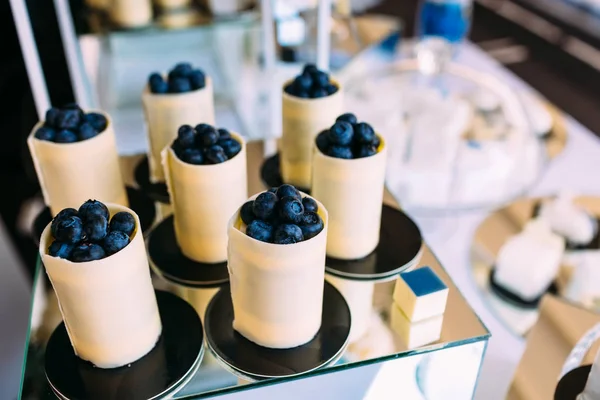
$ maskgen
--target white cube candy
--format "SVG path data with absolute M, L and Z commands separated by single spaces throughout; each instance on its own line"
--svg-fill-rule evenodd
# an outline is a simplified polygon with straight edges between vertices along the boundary
M 393 297 L 395 303 L 403 312 L 410 321 L 415 322 L 424 320 L 444 313 L 446 305 L 448 293 L 448 288 L 430 267 L 424 267 L 411 271 L 402 273 L 396 281 Z
M 411 322 L 408 318 L 396 304 L 392 303 L 390 311 L 390 322 L 392 330 L 399 336 L 406 345 L 408 349 L 412 349 L 438 341 L 440 339 L 443 321 L 443 314 L 431 317 L 421 321 L 415 322 Z

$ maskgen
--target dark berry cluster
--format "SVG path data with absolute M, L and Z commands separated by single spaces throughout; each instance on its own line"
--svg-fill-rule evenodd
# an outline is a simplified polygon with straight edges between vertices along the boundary
M 149 76 L 148 83 L 151 92 L 156 94 L 177 93 L 183 93 L 204 88 L 206 84 L 206 76 L 202 70 L 193 68 L 190 63 L 184 62 L 176 65 L 168 74 L 167 79 L 164 79 L 162 75 L 158 73 L 153 73 Z
M 194 128 L 189 125 L 184 125 L 179 128 L 177 137 L 174 141 L 171 147 L 179 158 L 184 162 L 196 165 L 200 165 L 217 164 L 222 163 L 236 156 L 241 150 L 241 143 L 231 136 L 230 132 L 225 129 L 219 129 L 207 124 L 199 124 Z
M 330 79 L 329 74 L 323 71 L 318 70 L 314 64 L 307 64 L 304 68 L 302 73 L 295 78 L 292 82 L 285 86 L 284 91 L 290 95 L 301 98 L 321 98 L 332 94 L 338 91 L 338 87 Z
M 38 139 L 58 143 L 71 143 L 88 139 L 94 137 L 105 130 L 108 122 L 104 115 L 97 113 L 86 113 L 75 103 L 66 105 L 61 108 L 51 108 L 46 112 L 44 125 L 35 131 L 34 137 Z
M 88 200 L 77 210 L 73 208 L 66 208 L 59 212 L 51 223 L 51 230 L 54 240 L 48 248 L 48 254 L 55 257 L 64 258 L 74 262 L 84 262 L 102 259 L 116 253 L 128 245 L 131 237 L 136 227 L 135 219 L 129 212 L 118 212 L 110 218 L 108 208 L 102 203 L 96 200 Z
M 318 213 L 318 205 L 315 200 L 309 197 L 302 198 L 300 192 L 292 185 L 285 184 L 279 187 L 271 189 L 258 195 L 255 200 L 246 202 L 241 208 L 240 213 L 241 218 L 246 226 L 246 234 L 255 239 L 265 242 L 277 244 L 291 244 L 310 239 L 322 231 L 324 224 Z
M 377 154 L 380 143 L 380 139 L 375 133 L 371 125 L 364 122 L 358 122 L 356 116 L 350 112 L 339 116 L 333 126 L 328 129 L 320 132 L 316 138 L 316 144 L 318 148 L 322 153 L 332 157 L 346 159 L 351 159 L 368 157 Z

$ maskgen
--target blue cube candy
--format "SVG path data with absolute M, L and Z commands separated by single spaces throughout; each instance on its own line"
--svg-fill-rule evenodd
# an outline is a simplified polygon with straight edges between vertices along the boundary
M 449 289 L 431 268 L 426 266 L 409 272 L 401 273 L 396 282 L 393 297 L 395 303 L 402 311 L 411 322 L 421 321 L 436 316 L 442 315 L 445 310 Z

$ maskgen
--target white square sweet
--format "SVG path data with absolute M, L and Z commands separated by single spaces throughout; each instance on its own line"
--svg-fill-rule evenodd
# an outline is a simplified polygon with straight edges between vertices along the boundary
M 439 315 L 417 322 L 411 322 L 398 306 L 393 303 L 390 310 L 390 322 L 392 330 L 401 338 L 406 345 L 408 349 L 412 349 L 438 341 L 440 339 L 443 321 L 443 314 Z
M 448 288 L 430 267 L 423 267 L 409 272 L 402 273 L 396 281 L 393 297 L 395 303 L 400 308 L 410 321 L 415 322 L 423 320 L 435 316 L 443 314 L 445 310 L 448 293 Z

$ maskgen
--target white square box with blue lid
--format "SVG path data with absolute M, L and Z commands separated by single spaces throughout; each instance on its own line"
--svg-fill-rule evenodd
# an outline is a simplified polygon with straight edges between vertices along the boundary
M 448 296 L 448 287 L 444 283 L 430 267 L 424 267 L 411 271 L 402 273 L 396 281 L 393 297 L 395 303 L 411 322 L 418 322 L 444 313 Z

